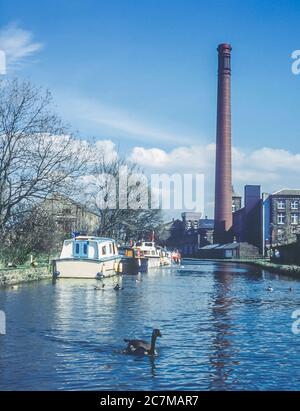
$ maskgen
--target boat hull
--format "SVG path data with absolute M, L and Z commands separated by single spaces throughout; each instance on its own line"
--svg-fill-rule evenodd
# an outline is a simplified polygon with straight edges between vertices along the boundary
M 135 274 L 139 272 L 145 272 L 151 268 L 164 267 L 171 266 L 172 262 L 170 258 L 166 257 L 123 257 L 121 261 L 121 269 L 122 273 L 127 274 Z
M 148 259 L 146 258 L 126 257 L 123 257 L 121 261 L 121 270 L 123 274 L 136 274 L 140 272 L 147 272 L 148 266 Z
M 74 259 L 70 258 L 66 259 L 58 259 L 53 261 L 53 276 L 57 278 L 84 278 L 99 279 L 119 274 L 119 265 L 121 258 L 120 256 L 109 259 L 103 260 L 79 259 Z

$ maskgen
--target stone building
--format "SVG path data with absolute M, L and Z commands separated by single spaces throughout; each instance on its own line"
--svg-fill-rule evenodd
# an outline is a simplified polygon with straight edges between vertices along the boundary
M 296 241 L 297 236 L 300 232 L 300 223 L 299 219 L 300 207 L 300 190 L 294 189 L 282 189 L 268 196 L 267 198 L 269 209 L 268 217 L 266 223 L 267 227 L 269 224 L 269 230 L 268 234 L 270 246 L 276 246 L 291 243 Z
M 193 230 L 197 230 L 198 228 L 199 220 L 201 219 L 202 215 L 202 213 L 196 212 L 183 212 L 181 215 L 183 224 L 186 231 Z
M 197 212 L 184 212 L 181 214 L 182 220 L 176 219 L 164 224 L 159 234 L 160 244 L 172 248 L 176 248 L 180 250 L 183 256 L 190 257 L 197 257 L 199 249 L 213 243 L 214 239 L 214 219 L 202 218 L 202 214 Z M 237 213 L 242 207 L 242 197 L 238 194 L 237 194 L 232 187 L 232 210 L 236 210 Z
M 300 222 L 299 218 L 300 212 L 300 190 L 292 189 L 283 189 L 271 194 L 266 193 L 260 194 L 260 186 L 248 185 L 245 189 L 244 207 L 237 211 L 233 215 L 233 232 L 236 241 L 247 242 L 258 247 L 263 255 L 267 255 L 269 250 L 274 247 L 295 242 L 297 234 L 300 234 Z
M 213 242 L 214 220 L 206 218 L 204 219 L 198 218 L 202 215 L 198 213 L 190 213 L 184 212 L 182 215 L 182 220 L 175 219 L 163 225 L 158 235 L 160 245 L 175 249 L 179 249 L 183 256 L 190 257 L 196 256 L 199 248 Z
M 88 209 L 86 206 L 79 203 L 68 197 L 61 194 L 55 194 L 44 201 L 38 206 L 51 214 L 59 232 L 69 235 L 75 232 L 80 232 L 81 234 L 96 235 L 99 228 L 100 216 L 96 213 Z

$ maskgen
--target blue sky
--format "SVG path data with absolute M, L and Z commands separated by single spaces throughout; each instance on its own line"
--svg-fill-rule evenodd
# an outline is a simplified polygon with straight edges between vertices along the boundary
M 209 211 L 212 205 L 212 172 L 206 163 L 208 158 L 213 162 L 210 145 L 215 141 L 217 45 L 221 42 L 230 42 L 232 46 L 232 112 L 235 171 L 235 184 L 240 192 L 245 183 L 261 183 L 266 192 L 286 186 L 296 186 L 300 176 L 298 151 L 300 132 L 299 110 L 300 104 L 300 76 L 293 75 L 291 69 L 291 53 L 300 47 L 300 1 L 242 1 L 158 0 L 58 0 L 41 2 L 34 0 L 20 1 L 12 0 L 0 6 L 2 41 L 10 27 L 10 36 L 14 29 L 27 33 L 28 53 L 24 52 L 20 64 L 12 63 L 8 74 L 28 78 L 36 84 L 47 87 L 52 91 L 59 113 L 79 131 L 82 137 L 111 140 L 124 152 L 153 169 L 172 172 L 178 168 L 178 153 L 184 150 L 186 161 L 179 168 L 186 172 L 203 171 L 208 174 L 207 205 Z

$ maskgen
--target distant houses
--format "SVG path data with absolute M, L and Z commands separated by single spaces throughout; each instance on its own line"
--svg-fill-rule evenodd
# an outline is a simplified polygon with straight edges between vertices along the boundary
M 202 218 L 200 213 L 183 212 L 181 216 L 183 219 L 175 219 L 163 226 L 160 234 L 159 235 L 160 244 L 172 248 L 178 248 L 184 257 L 196 257 L 199 249 L 200 248 L 213 242 L 214 219 Z
M 50 214 L 59 232 L 70 235 L 75 232 L 79 232 L 83 234 L 96 235 L 99 229 L 100 223 L 100 216 L 86 206 L 62 194 L 56 193 L 39 204 L 39 208 Z
M 273 193 L 261 193 L 261 187 L 257 185 L 246 185 L 244 189 L 244 198 L 233 190 L 232 195 L 233 226 L 232 231 L 233 242 L 226 245 L 218 250 L 215 245 L 213 247 L 214 219 L 202 218 L 201 214 L 188 212 L 182 213 L 182 219 L 173 220 L 165 225 L 164 235 L 160 236 L 164 245 L 178 248 L 184 257 L 199 257 L 220 255 L 227 250 L 227 257 L 231 254 L 236 256 L 247 255 L 257 256 L 258 252 L 262 255 L 267 256 L 273 253 L 275 248 L 281 247 L 282 252 L 284 246 L 295 243 L 300 232 L 300 190 L 292 189 L 283 189 Z M 286 255 L 290 255 L 294 249 L 300 249 L 290 246 Z M 240 247 L 233 244 L 244 244 Z

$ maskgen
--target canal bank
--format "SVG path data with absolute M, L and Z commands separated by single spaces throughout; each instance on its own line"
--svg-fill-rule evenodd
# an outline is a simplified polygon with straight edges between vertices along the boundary
M 47 279 L 52 277 L 51 271 L 48 265 L 42 265 L 44 266 L 32 267 L 21 267 L 0 269 L 0 288 L 12 285 L 34 281 L 38 281 L 43 279 Z
M 239 264 L 245 264 L 255 266 L 279 274 L 283 275 L 290 276 L 300 279 L 300 266 L 294 265 L 286 265 L 276 264 L 266 260 L 261 260 L 257 259 L 253 260 L 249 259 L 195 259 L 188 259 L 188 258 L 183 260 L 192 263 L 193 261 L 212 262 L 219 262 Z

